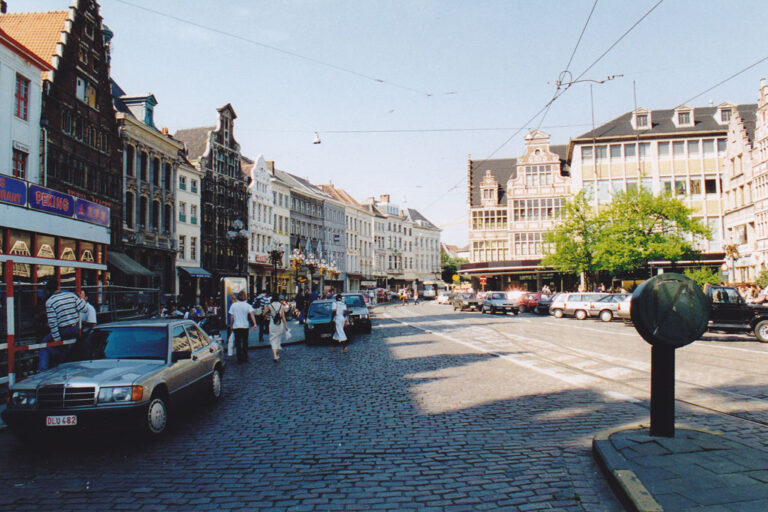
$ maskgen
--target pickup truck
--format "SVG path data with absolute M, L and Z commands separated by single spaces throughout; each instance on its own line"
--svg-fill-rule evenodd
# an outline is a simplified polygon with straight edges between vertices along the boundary
M 710 303 L 709 331 L 752 332 L 760 342 L 768 342 L 768 303 L 760 304 L 746 303 L 735 288 L 718 286 L 708 286 L 705 291 Z

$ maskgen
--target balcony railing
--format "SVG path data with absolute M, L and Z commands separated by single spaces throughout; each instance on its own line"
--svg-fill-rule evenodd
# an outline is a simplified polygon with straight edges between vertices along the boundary
M 179 221 L 182 222 L 186 222 L 186 215 L 182 214 L 179 214 Z
M 197 224 L 197 218 L 195 217 L 191 217 L 191 219 L 190 219 L 192 224 Z

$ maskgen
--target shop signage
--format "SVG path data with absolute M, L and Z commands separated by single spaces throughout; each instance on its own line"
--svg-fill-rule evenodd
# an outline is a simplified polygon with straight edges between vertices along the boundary
M 110 209 L 102 205 L 91 202 L 80 198 L 75 198 L 76 204 L 75 215 L 78 219 L 108 227 L 110 224 Z
M 26 183 L 16 179 L 4 176 L 0 176 L 0 202 L 8 203 L 20 206 L 25 206 L 26 202 Z
M 263 255 L 255 255 L 255 262 L 258 263 L 267 263 L 268 259 L 268 257 Z
M 72 196 L 59 192 L 41 187 L 36 185 L 30 184 L 28 188 L 28 203 L 30 208 L 51 213 L 69 217 L 74 216 L 75 210 L 75 200 Z
M 375 281 L 361 281 L 360 284 L 360 286 L 376 286 L 377 282 Z

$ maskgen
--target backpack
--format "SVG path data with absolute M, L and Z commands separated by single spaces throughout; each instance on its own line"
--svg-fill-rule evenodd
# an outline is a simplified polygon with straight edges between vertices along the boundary
M 281 310 L 282 309 L 278 309 L 276 312 L 270 305 L 270 309 L 272 310 L 273 318 L 273 322 L 275 325 L 279 325 L 281 323 L 282 319 L 280 314 Z

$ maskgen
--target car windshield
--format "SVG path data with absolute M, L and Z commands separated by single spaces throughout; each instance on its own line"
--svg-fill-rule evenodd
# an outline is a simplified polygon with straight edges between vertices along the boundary
M 308 319 L 318 319 L 330 317 L 331 313 L 332 303 L 312 303 L 309 308 L 308 313 Z
M 75 361 L 112 359 L 143 359 L 166 360 L 168 351 L 168 332 L 166 327 L 162 326 L 144 327 L 134 326 L 131 327 L 95 328 L 86 337 L 77 342 L 67 358 L 70 362 Z
M 475 296 L 474 294 L 464 293 L 466 294 L 461 294 L 461 298 L 464 299 L 468 299 L 475 298 Z
M 492 299 L 502 299 L 502 300 L 506 298 L 504 294 L 502 293 L 493 293 L 491 296 Z
M 355 308 L 361 308 L 365 306 L 362 296 L 356 295 L 351 296 L 345 296 L 344 299 L 347 306 Z

